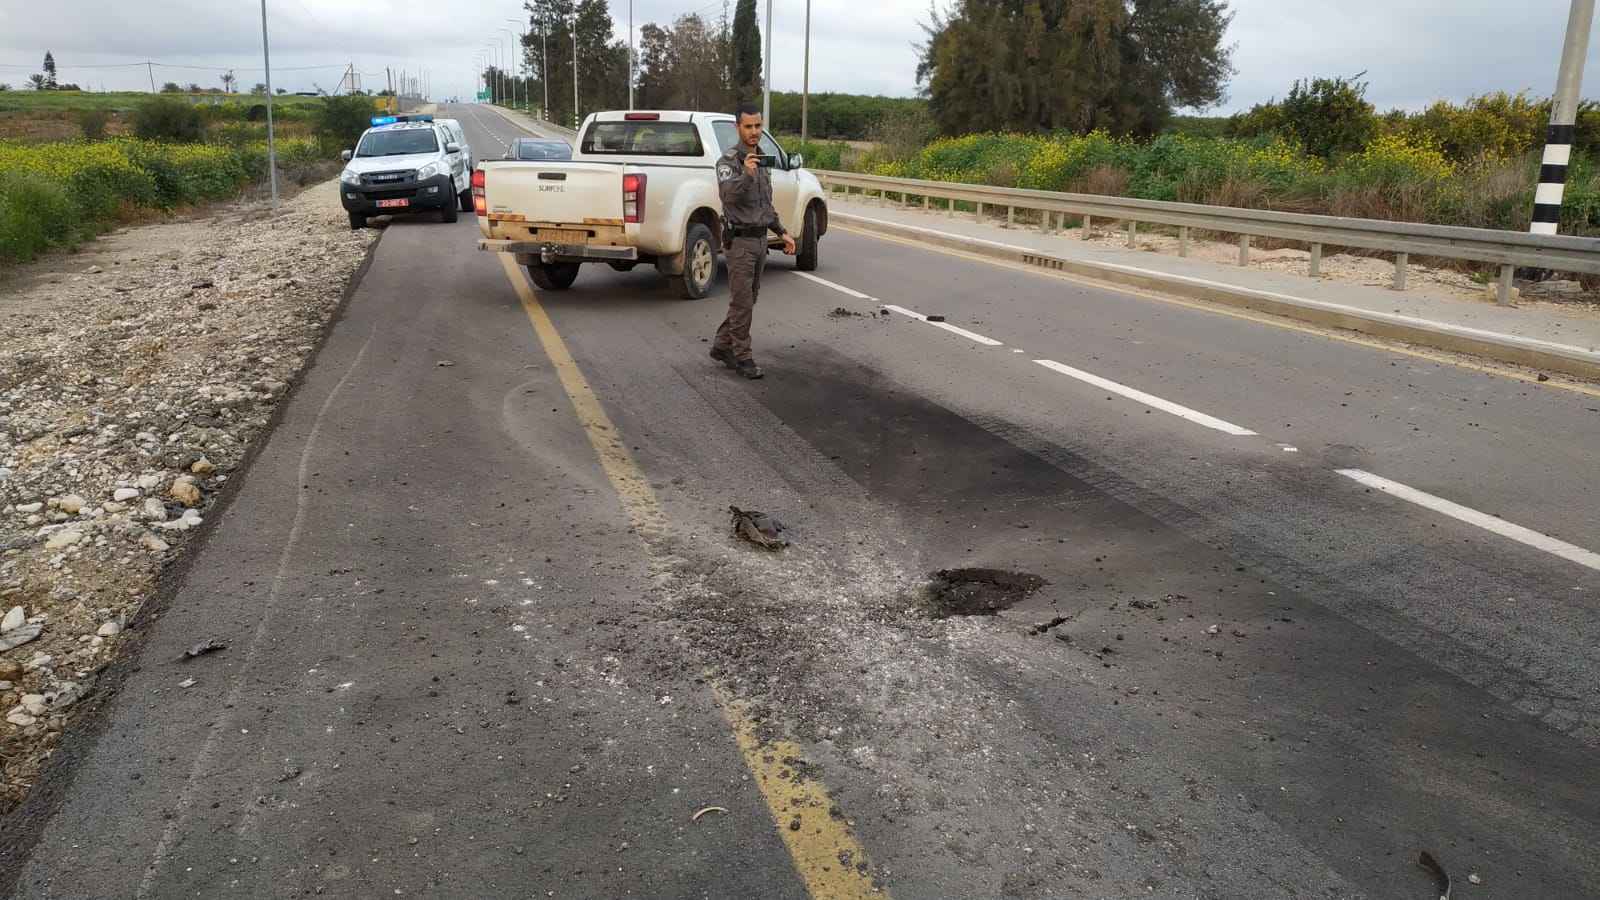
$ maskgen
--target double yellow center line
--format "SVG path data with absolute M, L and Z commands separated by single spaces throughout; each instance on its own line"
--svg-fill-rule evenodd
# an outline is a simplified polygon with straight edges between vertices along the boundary
M 796 742 L 771 736 L 771 724 L 748 717 L 739 701 L 718 685 L 712 691 L 732 730 L 736 742 L 806 888 L 818 900 L 887 897 L 889 891 L 873 884 L 865 853 L 823 785 L 804 770 L 805 749 Z M 669 523 L 651 485 L 637 465 L 512 255 L 497 254 L 586 434 L 658 574 L 667 573 L 671 559 L 661 548 Z

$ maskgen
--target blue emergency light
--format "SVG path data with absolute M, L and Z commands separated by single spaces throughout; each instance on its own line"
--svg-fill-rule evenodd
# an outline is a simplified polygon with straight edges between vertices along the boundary
M 395 124 L 401 122 L 431 122 L 435 120 L 433 114 L 408 114 L 392 116 L 375 116 L 370 120 L 373 127 Z

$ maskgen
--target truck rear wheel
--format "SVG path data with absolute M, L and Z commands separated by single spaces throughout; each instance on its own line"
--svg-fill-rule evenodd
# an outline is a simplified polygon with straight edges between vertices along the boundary
M 452 183 L 448 183 L 447 188 L 451 193 L 446 195 L 444 203 L 440 208 L 440 220 L 444 223 L 454 223 L 458 221 L 458 216 L 457 199 L 453 192 L 454 188 Z
M 580 263 L 554 263 L 547 266 L 540 264 L 529 264 L 527 268 L 531 279 L 536 286 L 543 290 L 565 290 L 573 284 L 578 274 Z
M 819 245 L 819 226 L 815 206 L 810 206 L 805 212 L 803 225 L 796 256 L 796 269 L 802 271 L 813 271 L 818 267 Z
M 717 270 L 717 250 L 714 237 L 709 227 L 701 223 L 691 223 L 686 235 L 684 272 L 680 275 L 669 275 L 668 280 L 677 296 L 682 299 L 699 299 L 708 295 L 715 282 Z

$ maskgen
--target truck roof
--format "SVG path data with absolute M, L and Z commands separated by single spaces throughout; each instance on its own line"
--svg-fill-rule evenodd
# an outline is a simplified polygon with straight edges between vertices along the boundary
M 647 120 L 651 118 L 658 121 L 671 122 L 689 122 L 706 119 L 732 119 L 731 114 L 719 112 L 674 110 L 611 110 L 594 113 L 593 118 L 597 121 Z

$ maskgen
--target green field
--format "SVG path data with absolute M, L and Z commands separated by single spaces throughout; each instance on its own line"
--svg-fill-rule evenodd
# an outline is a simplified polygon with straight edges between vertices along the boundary
M 267 102 L 264 95 L 240 94 L 173 94 L 161 95 L 144 92 L 101 92 L 12 90 L 0 92 L 0 114 L 23 112 L 69 112 L 84 110 L 130 111 L 155 96 L 180 97 L 201 97 L 203 103 L 220 105 L 230 103 L 248 107 Z M 273 97 L 275 114 L 279 107 L 297 112 L 314 108 L 320 98 L 294 95 L 283 95 Z

